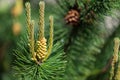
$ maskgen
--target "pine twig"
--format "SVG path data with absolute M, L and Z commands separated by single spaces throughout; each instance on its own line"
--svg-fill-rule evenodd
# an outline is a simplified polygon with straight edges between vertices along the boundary
M 112 79 L 114 75 L 115 64 L 118 62 L 118 57 L 119 45 L 120 43 L 119 38 L 115 38 L 114 43 L 114 50 L 113 59 L 111 65 L 112 67 L 110 73 L 110 80 L 112 80 Z
M 31 17 L 31 10 L 30 3 L 28 1 L 25 5 L 26 7 L 26 11 L 27 23 L 27 27 L 28 35 L 30 35 L 29 32 L 30 34 L 30 29 Z
M 36 61 L 36 54 L 34 50 L 34 20 L 32 20 L 30 24 L 30 37 L 29 35 L 30 43 L 30 51 L 32 54 L 32 59 Z
M 49 46 L 47 51 L 47 45 L 46 41 L 47 41 L 44 35 L 44 29 L 45 25 L 44 22 L 45 24 L 44 18 L 44 14 L 45 4 L 42 0 L 39 4 L 40 9 L 39 10 L 39 15 L 40 13 L 39 20 L 39 34 L 38 32 L 39 36 L 39 37 L 37 41 L 37 48 L 35 53 L 34 44 L 34 21 L 31 21 L 31 16 L 30 7 L 30 3 L 26 3 L 26 7 L 27 21 L 27 26 L 29 43 L 30 52 L 32 53 L 32 60 L 36 61 L 36 63 L 38 63 L 39 65 L 39 63 L 44 61 L 48 58 L 51 53 L 53 44 L 53 18 L 54 17 L 50 16 L 50 31 Z
M 49 41 L 49 45 L 48 49 L 47 54 L 44 59 L 44 62 L 50 55 L 52 50 L 53 44 L 53 24 L 54 20 L 53 22 L 53 16 L 51 16 L 49 17 L 50 25 L 50 34 Z
M 39 12 L 40 15 L 39 20 L 39 39 L 40 39 L 44 37 L 44 22 L 45 24 L 44 18 L 44 14 L 45 4 L 42 0 L 39 4 L 40 7 Z

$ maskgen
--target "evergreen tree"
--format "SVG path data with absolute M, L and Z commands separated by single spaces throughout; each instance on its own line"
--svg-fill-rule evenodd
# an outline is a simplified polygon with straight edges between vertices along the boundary
M 24 24 L 25 19 L 24 15 L 22 19 L 19 19 L 15 16 L 18 16 L 21 10 L 21 8 L 19 4 L 14 8 L 13 7 L 12 14 L 14 19 L 13 22 L 16 23 L 15 25 L 19 26 L 18 20 L 22 20 L 24 26 L 24 30 L 22 34 L 16 39 L 12 37 L 13 38 L 10 39 L 15 40 L 15 44 L 16 48 L 12 49 L 10 49 L 14 51 L 12 52 L 8 50 L 11 56 L 8 57 L 12 57 L 12 61 L 10 65 L 10 69 L 8 73 L 4 76 L 3 75 L 3 80 L 118 80 L 120 79 L 119 74 L 119 64 L 120 66 L 119 59 L 119 46 L 120 28 L 120 24 L 113 27 L 111 32 L 109 32 L 109 30 L 106 26 L 104 22 L 105 20 L 105 16 L 108 16 L 117 17 L 118 20 L 120 20 L 120 16 L 115 14 L 113 11 L 117 12 L 120 8 L 120 1 L 118 0 L 56 0 L 56 4 L 52 4 L 51 6 L 48 2 L 45 10 L 45 5 L 44 1 L 40 1 L 39 6 L 39 10 L 36 6 L 36 9 L 34 11 L 35 6 L 31 11 L 31 4 L 28 2 L 25 4 L 26 18 L 26 24 Z M 13 33 L 14 35 L 18 35 L 20 30 L 16 30 L 16 26 L 15 29 L 13 27 Z M 48 22 L 48 17 L 51 13 L 54 16 L 54 20 L 52 16 L 49 17 L 49 25 Z M 39 19 L 37 18 L 38 16 L 39 14 Z M 20 1 L 22 0 L 17 0 Z M 32 19 L 34 18 L 35 20 Z M 114 38 L 117 37 L 119 38 Z

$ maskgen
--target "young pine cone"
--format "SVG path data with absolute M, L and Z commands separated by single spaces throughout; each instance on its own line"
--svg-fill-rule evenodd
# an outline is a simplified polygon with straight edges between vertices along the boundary
M 38 48 L 36 52 L 36 57 L 37 55 L 38 60 L 43 60 L 45 57 L 47 53 L 47 51 L 46 40 L 47 39 L 43 38 L 39 41 L 37 41 L 37 46 Z

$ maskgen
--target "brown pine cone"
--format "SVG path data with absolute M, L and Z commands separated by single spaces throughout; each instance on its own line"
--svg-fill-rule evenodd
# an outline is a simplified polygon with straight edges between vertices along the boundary
M 67 14 L 65 17 L 65 22 L 68 24 L 73 25 L 77 25 L 78 24 L 80 15 L 78 11 L 73 9 L 71 9 Z

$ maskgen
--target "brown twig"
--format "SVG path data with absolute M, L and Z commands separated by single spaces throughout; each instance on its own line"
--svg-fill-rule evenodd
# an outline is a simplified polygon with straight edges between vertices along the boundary
M 111 65 L 113 57 L 111 57 L 108 62 L 105 66 L 105 68 L 104 66 L 100 73 L 104 73 L 108 71 L 108 70 Z

